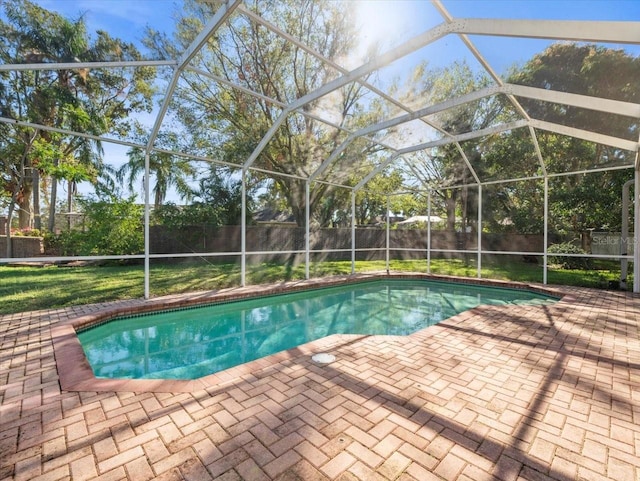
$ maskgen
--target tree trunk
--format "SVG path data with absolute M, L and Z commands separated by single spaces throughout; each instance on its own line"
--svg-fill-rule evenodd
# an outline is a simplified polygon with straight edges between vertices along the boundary
M 21 196 L 18 200 L 17 204 L 19 209 L 18 213 L 19 227 L 21 229 L 28 229 L 32 227 L 31 221 L 32 219 L 32 191 L 33 187 L 31 178 L 25 178 L 25 181 L 22 186 Z
M 5 231 L 6 239 L 6 257 L 11 259 L 12 255 L 12 245 L 11 230 L 11 226 L 14 208 L 14 203 L 13 199 L 9 206 Z
M 74 185 L 73 181 L 68 181 L 67 190 L 67 227 L 70 231 L 71 227 L 71 223 L 72 205 Z
M 57 181 L 54 177 L 51 180 L 51 190 L 49 210 L 48 230 L 52 233 L 55 233 L 55 217 L 57 197 Z
M 31 219 L 32 211 L 31 207 L 33 184 L 33 177 L 28 177 L 25 172 L 27 168 L 31 167 L 28 156 L 34 141 L 40 132 L 36 129 L 30 138 L 29 138 L 24 151 L 21 157 L 19 175 L 17 185 L 13 193 L 9 207 L 8 223 L 7 230 L 8 234 L 7 239 L 7 251 L 10 252 L 11 248 L 10 230 L 11 220 L 15 207 L 18 206 L 19 229 L 25 229 L 31 227 Z
M 468 207 L 468 188 L 464 187 L 462 191 L 461 207 L 462 209 L 462 231 L 467 234 L 467 227 L 469 226 Z
M 34 168 L 32 172 L 33 174 L 33 203 L 34 225 L 34 229 L 41 230 L 42 228 L 41 218 L 40 201 L 40 178 L 38 169 Z
M 283 182 L 280 184 L 283 188 L 283 192 L 292 211 L 296 223 L 298 227 L 306 227 L 306 207 L 305 209 L 306 192 L 303 181 L 291 180 L 288 182 Z

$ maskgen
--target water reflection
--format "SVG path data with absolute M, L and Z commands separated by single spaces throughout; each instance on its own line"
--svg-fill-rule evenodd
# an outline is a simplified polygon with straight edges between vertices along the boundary
M 116 320 L 80 333 L 79 338 L 96 376 L 110 378 L 153 378 L 194 379 L 315 340 L 333 334 L 407 335 L 481 304 L 543 304 L 555 302 L 554 298 L 526 291 L 419 280 L 392 280 L 361 283 L 170 312 L 161 312 L 139 317 Z

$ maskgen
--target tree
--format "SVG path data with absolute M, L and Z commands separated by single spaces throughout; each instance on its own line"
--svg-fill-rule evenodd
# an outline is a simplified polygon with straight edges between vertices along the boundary
M 193 191 L 193 195 L 196 200 L 195 205 L 209 206 L 216 211 L 217 225 L 240 225 L 242 218 L 242 186 L 241 179 L 233 176 L 233 173 L 228 169 L 211 165 L 207 176 L 201 179 L 198 184 L 198 188 Z M 250 218 L 253 207 L 250 185 L 247 191 L 247 199 L 246 210 L 247 218 Z
M 640 75 L 640 57 L 635 57 L 622 50 L 582 44 L 559 43 L 552 45 L 526 63 L 523 67 L 512 72 L 507 81 L 536 87 L 637 103 L 640 99 L 640 86 L 636 80 Z M 632 170 L 600 172 L 596 174 L 553 179 L 550 183 L 550 227 L 559 232 L 572 230 L 576 233 L 588 228 L 619 230 L 620 226 L 621 199 L 622 185 L 633 176 Z M 538 136 L 540 147 L 548 172 L 569 172 L 621 164 L 633 164 L 633 153 L 612 147 L 594 143 L 549 132 L 539 131 Z M 529 99 L 520 99 L 524 108 L 534 118 L 636 141 L 640 131 L 640 121 L 632 118 Z M 527 223 L 527 215 L 516 210 L 513 217 Z M 505 150 L 512 151 L 518 145 L 512 142 L 505 145 Z
M 197 58 L 198 66 L 207 76 L 188 71 L 183 74 L 184 82 L 178 83 L 173 106 L 177 117 L 193 136 L 187 143 L 202 155 L 239 165 L 243 164 L 282 112 L 281 104 L 287 104 L 311 92 L 340 74 L 335 69 L 294 44 L 243 16 L 231 18 L 229 25 L 220 29 Z M 282 174 L 274 177 L 272 184 L 286 200 L 298 223 L 303 226 L 305 217 L 306 187 L 304 179 L 314 172 L 345 137 L 339 130 L 309 117 L 296 113 L 288 116 L 255 162 L 256 167 Z M 328 59 L 336 62 L 348 56 L 355 45 L 355 35 L 350 6 L 325 0 L 281 1 L 270 0 L 253 4 L 250 8 Z M 184 4 L 183 16 L 179 19 L 175 38 L 171 39 L 151 30 L 146 44 L 161 56 L 172 57 L 185 49 L 212 14 L 211 3 L 188 0 Z M 358 83 L 305 106 L 303 111 L 332 119 L 333 123 L 343 126 L 357 127 L 367 114 L 360 101 L 365 93 Z M 356 142 L 346 154 L 340 168 L 333 168 L 334 181 L 339 182 L 349 177 L 347 166 L 357 168 L 368 153 L 377 147 L 365 142 Z M 313 213 L 337 189 L 329 183 L 313 182 L 310 192 L 310 209 Z M 251 97 L 238 88 L 229 87 L 229 83 L 257 92 L 264 97 Z M 223 81 L 212 81 L 212 76 Z
M 149 68 L 127 69 L 105 69 L 68 68 L 56 70 L 16 71 L 4 72 L 0 79 L 0 115 L 47 126 L 99 135 L 109 132 L 124 135 L 129 129 L 129 116 L 132 112 L 151 109 L 152 88 L 148 82 L 154 77 L 154 70 Z M 98 31 L 95 38 L 89 38 L 83 18 L 69 20 L 55 13 L 50 12 L 26 0 L 8 0 L 3 3 L 4 19 L 0 19 L 0 57 L 5 64 L 34 63 L 68 63 L 89 61 L 138 60 L 142 57 L 133 45 L 111 37 L 106 32 Z M 14 152 L 8 162 L 13 162 L 15 168 L 10 170 L 15 178 L 5 183 L 4 188 L 20 188 L 11 195 L 18 204 L 21 227 L 27 226 L 33 210 L 39 208 L 40 175 L 50 175 L 51 196 L 50 205 L 55 207 L 57 180 L 69 174 L 70 192 L 75 181 L 89 179 L 97 183 L 103 166 L 100 145 L 88 139 L 58 135 L 42 129 L 15 129 L 11 140 L 13 146 L 3 145 L 7 152 Z M 76 165 L 73 174 L 59 165 L 68 162 Z M 50 145 L 47 149 L 34 149 L 38 140 Z M 49 228 L 53 226 L 54 216 L 51 212 Z M 81 166 L 85 169 L 83 175 L 77 176 Z M 44 152 L 49 155 L 44 158 L 37 157 Z
M 634 80 L 640 73 L 640 58 L 634 58 L 623 51 L 594 46 L 562 43 L 553 45 L 510 73 L 506 81 L 541 88 L 634 102 L 640 97 L 640 89 Z M 611 171 L 590 175 L 551 179 L 549 200 L 551 229 L 560 232 L 571 230 L 578 232 L 587 228 L 619 228 L 620 216 L 611 214 L 620 212 L 621 185 L 633 175 L 630 171 Z M 540 164 L 529 133 L 525 128 L 463 143 L 461 146 L 471 166 L 481 180 L 506 179 L 541 174 Z M 543 182 L 530 181 L 490 185 L 483 188 L 483 219 L 493 231 L 514 230 L 523 233 L 541 233 L 543 229 Z M 551 173 L 587 170 L 598 167 L 632 163 L 631 152 L 549 132 L 538 130 L 537 137 L 546 170 Z M 547 121 L 633 140 L 638 139 L 639 121 L 635 119 L 531 99 L 517 99 L 531 117 Z M 428 185 L 449 186 L 475 183 L 455 144 L 450 144 L 417 155 L 409 173 Z M 512 109 L 500 99 L 492 97 L 437 114 L 436 119 L 445 130 L 454 134 L 479 129 L 516 118 Z M 416 74 L 415 78 L 424 79 L 410 95 L 417 95 L 423 90 L 432 103 L 479 89 L 487 83 L 486 77 L 475 78 L 464 64 L 455 64 L 431 75 L 426 68 Z M 475 188 L 435 190 L 434 204 L 446 212 L 448 230 L 454 230 L 456 211 L 466 226 L 478 215 L 473 206 L 477 203 Z M 611 75 L 615 65 L 616 76 Z
M 149 167 L 150 173 L 153 177 L 153 186 L 151 190 L 153 194 L 153 204 L 156 209 L 162 205 L 170 188 L 174 187 L 179 195 L 184 199 L 189 199 L 193 192 L 190 182 L 194 179 L 196 171 L 192 163 L 189 159 L 164 152 L 153 150 L 149 153 Z M 134 183 L 145 174 L 145 152 L 138 148 L 132 148 L 128 152 L 129 161 L 121 166 L 115 177 L 120 181 L 127 180 L 129 190 L 134 190 Z M 157 139 L 157 144 L 167 150 L 179 150 L 179 134 L 159 132 Z M 142 143 L 147 143 L 147 137 L 138 130 L 138 140 Z
M 514 83 L 541 88 L 637 103 L 640 98 L 640 89 L 635 81 L 640 74 L 640 57 L 634 57 L 623 50 L 603 47 L 591 44 L 557 43 L 552 45 L 526 63 L 522 68 L 512 72 L 508 79 L 509 83 Z M 564 105 L 523 98 L 519 101 L 532 117 L 570 126 L 634 140 L 638 139 L 638 120 L 626 117 Z
M 387 195 L 398 191 L 402 185 L 402 175 L 398 170 L 390 169 L 375 176 L 366 186 L 366 189 L 359 190 L 356 196 L 356 223 L 363 225 L 374 222 L 377 216 L 382 216 L 386 222 L 387 214 Z

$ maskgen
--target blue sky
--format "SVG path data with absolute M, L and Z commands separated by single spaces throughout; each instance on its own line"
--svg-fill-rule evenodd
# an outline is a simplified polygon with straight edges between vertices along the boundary
M 640 21 L 640 0 L 441 0 L 453 17 L 484 17 L 511 18 Z M 173 27 L 173 16 L 180 7 L 182 0 L 36 0 L 37 3 L 48 9 L 57 11 L 72 18 L 84 15 L 90 30 L 104 29 L 114 35 L 137 43 L 143 38 L 145 27 L 149 25 L 160 30 L 171 31 Z M 360 14 L 358 22 L 364 38 L 371 41 L 382 38 L 386 45 L 393 46 L 442 22 L 442 17 L 428 0 L 348 0 L 355 6 Z M 499 73 L 516 63 L 521 65 L 551 42 L 516 39 L 499 39 L 488 37 L 472 39 Z M 423 57 L 428 57 L 433 65 L 448 63 L 452 57 L 469 56 L 465 48 L 452 37 L 421 53 Z M 640 54 L 640 47 L 633 48 L 625 47 L 635 54 Z
M 143 38 L 146 25 L 156 25 L 158 29 L 172 29 L 173 21 L 172 15 L 181 3 L 177 0 L 35 0 L 35 3 L 49 10 L 56 11 L 74 20 L 83 14 L 91 33 L 101 29 L 108 31 L 112 36 L 138 42 Z
M 444 4 L 453 16 L 491 18 L 489 17 L 506 18 L 525 18 L 571 20 L 635 20 L 640 19 L 640 2 L 636 0 L 444 0 Z

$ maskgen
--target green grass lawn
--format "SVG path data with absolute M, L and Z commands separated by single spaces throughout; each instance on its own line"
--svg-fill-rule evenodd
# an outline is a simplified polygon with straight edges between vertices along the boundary
M 107 301 L 144 297 L 144 285 L 143 267 L 139 265 L 118 266 L 57 267 L 18 267 L 0 266 L 0 315 L 35 310 L 48 309 Z M 157 264 L 151 266 L 150 287 L 152 296 L 193 291 L 211 290 L 240 285 L 240 265 L 232 263 L 193 263 Z M 548 270 L 548 284 L 607 287 L 609 280 L 617 280 L 619 276 L 619 265 L 615 263 L 601 263 L 592 270 Z M 482 277 L 527 282 L 542 282 L 542 269 L 540 265 L 502 260 L 483 261 Z M 305 266 L 272 263 L 247 266 L 247 284 L 277 283 L 288 280 L 305 279 Z M 432 259 L 431 264 L 431 273 L 467 277 L 476 277 L 475 257 L 468 262 L 457 259 Z M 351 273 L 351 261 L 325 261 L 311 263 L 310 268 L 311 278 Z M 398 260 L 390 262 L 391 271 L 426 272 L 427 264 L 425 260 L 402 261 Z M 384 270 L 386 266 L 385 261 L 357 261 L 356 272 Z

